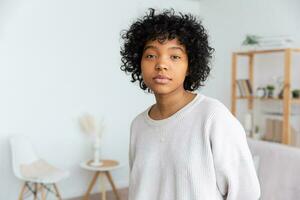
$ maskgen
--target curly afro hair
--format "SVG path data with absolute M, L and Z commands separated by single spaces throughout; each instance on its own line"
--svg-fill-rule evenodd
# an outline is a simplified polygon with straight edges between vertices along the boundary
M 150 8 L 148 13 L 143 17 L 139 19 L 130 26 L 129 30 L 125 30 L 121 35 L 121 39 L 125 40 L 120 52 L 122 57 L 121 60 L 122 63 L 120 69 L 125 72 L 131 74 L 132 82 L 139 81 L 139 85 L 141 89 L 151 91 L 144 82 L 141 73 L 141 63 L 144 47 L 147 41 L 153 40 L 157 40 L 162 43 L 166 40 L 171 40 L 177 38 L 182 45 L 184 45 L 187 51 L 188 61 L 188 74 L 184 81 L 184 90 L 193 91 L 204 85 L 204 83 L 211 71 L 210 62 L 214 49 L 208 45 L 208 35 L 205 29 L 202 25 L 201 21 L 197 20 L 192 14 L 181 14 L 183 13 L 176 14 L 173 9 L 165 10 L 161 13 L 157 14 L 153 8 Z

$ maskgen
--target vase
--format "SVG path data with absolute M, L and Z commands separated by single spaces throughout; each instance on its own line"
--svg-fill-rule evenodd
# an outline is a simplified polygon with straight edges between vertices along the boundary
M 273 90 L 267 90 L 268 92 L 267 91 L 268 95 L 267 94 L 268 98 L 273 98 Z
M 94 148 L 93 146 L 94 150 L 93 161 L 91 163 L 92 166 L 99 166 L 103 165 L 103 162 L 101 160 L 101 149 L 100 138 L 96 137 L 94 144 Z

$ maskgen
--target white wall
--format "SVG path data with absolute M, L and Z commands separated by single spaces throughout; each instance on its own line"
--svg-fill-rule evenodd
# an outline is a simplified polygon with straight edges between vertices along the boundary
M 299 21 L 300 17 L 300 2 L 296 0 L 280 1 L 282 0 L 256 0 L 252 1 L 240 0 L 231 0 L 227 1 L 217 0 L 201 1 L 200 12 L 204 19 L 206 25 L 210 32 L 213 46 L 216 48 L 215 57 L 214 69 L 211 80 L 204 90 L 210 95 L 218 98 L 230 108 L 231 100 L 231 52 L 238 49 L 246 34 L 256 34 L 264 36 L 291 35 L 295 41 L 295 46 L 300 47 L 300 25 Z M 265 87 L 265 84 L 272 83 L 272 77 L 275 75 L 283 74 L 283 66 L 284 62 L 282 54 L 275 54 L 271 55 L 256 56 L 254 62 L 255 66 L 254 69 L 255 87 L 260 85 Z M 298 76 L 300 72 L 300 53 L 293 55 L 292 70 L 292 88 L 300 88 L 300 80 Z M 274 105 L 270 105 L 270 102 L 266 103 L 255 102 L 256 121 L 261 128 L 262 132 L 264 128 L 263 117 L 259 109 L 264 108 L 274 108 Z M 246 68 L 248 60 L 239 58 L 238 63 L 238 76 L 246 78 L 248 69 Z M 238 118 L 243 122 L 245 112 L 247 108 L 246 101 L 238 101 Z M 275 106 L 277 108 L 281 106 L 278 102 Z M 295 118 L 296 122 L 300 118 Z
M 266 35 L 293 34 L 299 38 L 300 24 L 295 20 L 300 18 L 300 4 L 297 0 L 281 1 L 245 1 L 232 0 L 228 1 L 214 0 L 167 0 L 163 1 L 152 0 L 108 1 L 57 1 L 20 1 L 16 0 L 12 1 L 5 0 L 0 2 L 0 127 L 0 199 L 11 200 L 16 199 L 20 188 L 20 182 L 12 174 L 8 138 L 14 134 L 24 134 L 30 137 L 40 155 L 55 165 L 71 170 L 71 177 L 59 184 L 63 196 L 67 198 L 82 195 L 92 175 L 79 168 L 79 163 L 91 156 L 91 149 L 87 138 L 80 132 L 77 121 L 78 117 L 85 112 L 89 112 L 100 118 L 104 116 L 107 127 L 104 140 L 104 156 L 120 160 L 125 165 L 122 169 L 112 172 L 118 187 L 125 187 L 128 183 L 128 143 L 130 122 L 135 115 L 143 110 L 153 102 L 153 97 L 142 92 L 137 85 L 129 83 L 129 77 L 119 70 L 120 62 L 119 48 L 120 44 L 120 31 L 128 26 L 137 16 L 143 14 L 146 7 L 167 8 L 172 7 L 181 11 L 187 11 L 200 15 L 211 36 L 212 45 L 216 48 L 212 75 L 202 92 L 219 99 L 230 107 L 230 52 L 238 47 L 246 33 L 254 33 Z
M 213 96 L 219 97 L 226 105 L 230 105 L 230 96 L 231 60 L 231 52 L 239 47 L 246 34 L 256 34 L 265 36 L 280 35 L 293 35 L 299 47 L 300 45 L 300 37 L 299 33 L 300 29 L 300 24 L 298 20 L 300 16 L 300 2 L 296 0 L 280 1 L 282 0 L 257 0 L 253 1 L 239 0 L 232 0 L 228 1 L 216 0 L 207 1 L 203 0 L 200 8 L 200 12 L 204 19 L 204 21 L 211 34 L 212 43 L 216 49 L 215 56 L 215 70 L 213 74 L 214 78 L 210 84 L 204 89 L 207 91 L 212 92 Z
M 141 13 L 140 6 L 143 1 L 68 1 L 20 1 L 0 1 L 0 88 L 1 94 L 0 105 L 0 200 L 15 200 L 22 184 L 14 177 L 11 168 L 10 150 L 7 139 L 14 134 L 24 134 L 30 137 L 40 155 L 55 165 L 70 170 L 71 174 L 70 178 L 59 184 L 63 197 L 72 197 L 82 195 L 86 190 L 92 174 L 80 169 L 79 162 L 89 158 L 91 151 L 87 137 L 80 132 L 77 120 L 80 115 L 86 112 L 96 115 L 99 119 L 104 115 L 107 127 L 105 134 L 103 152 L 105 157 L 121 160 L 125 167 L 112 173 L 118 187 L 124 187 L 128 185 L 128 151 L 129 129 L 130 123 L 134 116 L 150 105 L 153 101 L 152 96 L 146 94 L 135 85 L 129 82 L 130 78 L 120 70 L 120 31 L 128 27 L 129 23 Z M 199 2 L 189 2 L 177 1 L 174 6 L 191 9 Z M 156 2 L 147 4 L 156 6 L 160 3 Z M 164 3 L 168 8 L 170 1 Z

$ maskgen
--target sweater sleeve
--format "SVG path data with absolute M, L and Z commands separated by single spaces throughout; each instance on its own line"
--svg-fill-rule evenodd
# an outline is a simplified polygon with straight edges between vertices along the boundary
M 132 134 L 133 130 L 132 132 L 133 127 L 133 123 L 131 123 L 130 130 L 129 146 L 129 153 L 128 151 L 129 157 L 129 169 L 131 174 L 133 163 L 133 135 L 132 137 L 133 132 Z
M 236 118 L 232 115 L 228 109 L 224 105 L 224 108 L 217 108 L 206 123 L 206 130 L 210 136 L 210 141 L 216 176 L 217 186 L 220 192 L 226 200 L 258 200 L 260 196 L 260 188 L 252 158 L 247 142 L 245 132 L 242 126 Z

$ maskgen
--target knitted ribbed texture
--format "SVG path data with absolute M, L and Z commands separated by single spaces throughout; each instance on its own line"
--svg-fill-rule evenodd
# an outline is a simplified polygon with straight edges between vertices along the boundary
M 200 94 L 198 94 L 190 103 L 168 118 L 161 120 L 154 120 L 149 117 L 148 113 L 151 107 L 136 117 L 132 123 L 131 127 L 130 148 L 129 156 L 130 162 L 130 173 L 129 200 L 221 200 L 225 199 L 232 200 L 257 200 L 260 194 L 259 183 L 255 171 L 251 155 L 247 144 L 244 130 L 238 121 L 229 111 L 224 105 L 217 100 Z

